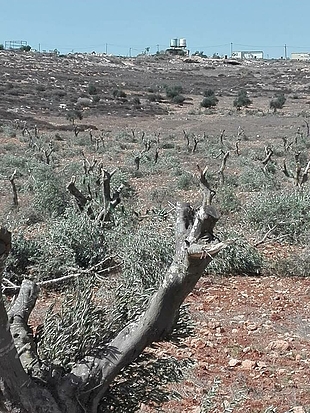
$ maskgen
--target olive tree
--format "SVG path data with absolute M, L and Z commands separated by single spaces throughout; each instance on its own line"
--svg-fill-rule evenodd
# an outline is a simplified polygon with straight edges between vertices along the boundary
M 93 356 L 85 355 L 77 358 L 69 371 L 62 372 L 55 368 L 44 382 L 40 375 L 41 362 L 33 335 L 28 326 L 29 315 L 34 310 L 39 292 L 39 287 L 32 279 L 26 279 L 22 282 L 19 293 L 13 305 L 7 310 L 2 296 L 0 300 L 0 386 L 1 392 L 0 396 L 1 411 L 5 411 L 5 402 L 7 401 L 20 408 L 22 412 L 33 413 L 44 412 L 48 413 L 97 412 L 99 404 L 111 384 L 122 369 L 138 357 L 151 342 L 163 340 L 174 328 L 181 304 L 192 290 L 214 256 L 227 245 L 215 237 L 213 231 L 219 215 L 211 203 L 215 193 L 210 187 L 206 177 L 206 169 L 200 169 L 200 184 L 203 196 L 200 208 L 193 208 L 187 203 L 177 205 L 176 210 L 175 241 L 175 250 L 172 262 L 154 294 L 150 298 L 145 310 L 122 326 L 105 346 L 105 350 L 98 355 Z M 4 228 L 0 230 L 0 265 L 1 283 L 5 262 L 11 248 L 11 233 Z

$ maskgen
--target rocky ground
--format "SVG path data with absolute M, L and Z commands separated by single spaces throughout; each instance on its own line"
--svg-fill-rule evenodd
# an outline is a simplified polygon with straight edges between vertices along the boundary
M 186 346 L 180 348 L 166 343 L 158 345 L 156 349 L 164 355 L 170 354 L 179 357 L 189 357 L 196 360 L 196 365 L 186 380 L 174 387 L 182 395 L 182 400 L 172 401 L 157 411 L 192 412 L 201 412 L 201 400 L 207 400 L 208 393 L 218 380 L 214 397 L 210 398 L 210 412 L 222 412 L 227 411 L 255 413 L 263 412 L 272 407 L 278 412 L 308 412 L 310 408 L 309 356 L 310 312 L 309 300 L 310 288 L 310 281 L 304 279 L 268 277 L 235 277 L 218 279 L 203 278 L 188 299 L 192 313 L 196 323 L 195 336 L 186 339 Z M 154 411 L 144 407 L 141 411 Z
M 2 51 L 0 55 L 1 100 L 0 105 L 0 121 L 6 128 L 18 119 L 32 128 L 37 125 L 46 135 L 66 125 L 70 130 L 70 124 L 66 119 L 67 111 L 75 108 L 80 98 L 89 99 L 88 90 L 89 83 L 96 84 L 101 99 L 82 108 L 83 120 L 77 123 L 81 129 L 95 129 L 111 135 L 120 131 L 131 130 L 161 133 L 161 140 L 173 133 L 182 141 L 183 130 L 191 131 L 200 137 L 205 133 L 217 136 L 223 129 L 231 141 L 235 139 L 239 126 L 245 131 L 251 145 L 256 146 L 262 137 L 270 142 L 280 141 L 283 136 L 294 137 L 298 127 L 304 128 L 309 106 L 310 65 L 281 61 L 247 62 L 234 66 L 226 62 L 196 58 L 190 59 L 142 57 L 138 59 L 121 59 L 110 56 L 75 55 L 62 57 L 17 53 Z M 141 404 L 140 412 L 191 412 L 302 413 L 310 412 L 310 305 L 310 279 L 293 277 L 285 278 L 272 276 L 256 277 L 204 277 L 187 300 L 195 323 L 194 335 L 187 338 L 181 346 L 170 343 L 158 343 L 148 350 L 157 357 L 189 358 L 195 360 L 195 366 L 189 370 L 187 380 L 171 386 L 181 397 L 161 406 Z M 182 106 L 172 104 L 166 100 L 160 103 L 152 103 L 148 100 L 149 90 L 162 87 L 166 83 L 183 86 L 186 100 Z M 202 111 L 199 105 L 205 87 L 214 88 L 220 99 L 217 110 L 208 112 Z M 246 88 L 255 104 L 245 112 L 237 113 L 233 107 L 233 100 L 239 88 Z M 270 98 L 278 91 L 285 92 L 289 103 L 279 116 L 274 116 L 268 105 Z M 31 319 L 34 325 L 40 322 L 49 299 L 45 296 L 39 299 L 38 314 Z M 112 98 L 114 89 L 126 90 L 127 100 L 123 101 Z M 280 247 L 262 245 L 263 254 L 276 255 Z M 140 196 L 143 188 L 140 182 L 136 189 Z M 135 97 L 140 99 L 142 105 L 132 103 Z

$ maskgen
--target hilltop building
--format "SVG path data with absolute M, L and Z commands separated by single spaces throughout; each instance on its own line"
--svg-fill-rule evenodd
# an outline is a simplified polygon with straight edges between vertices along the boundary
M 240 59 L 263 59 L 264 57 L 263 51 L 235 51 L 231 53 L 231 58 Z
M 170 44 L 170 46 L 167 50 L 166 48 L 166 53 L 176 55 L 188 56 L 189 54 L 189 50 L 187 50 L 186 39 L 184 38 L 179 38 L 181 39 L 176 38 L 175 39 L 171 39 Z
M 304 52 L 302 53 L 291 53 L 291 60 L 308 61 L 310 61 L 310 53 L 308 52 Z

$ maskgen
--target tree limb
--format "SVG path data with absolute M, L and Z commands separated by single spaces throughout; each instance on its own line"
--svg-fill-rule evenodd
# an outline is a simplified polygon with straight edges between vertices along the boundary
M 29 328 L 28 323 L 29 316 L 35 305 L 39 292 L 39 287 L 32 281 L 25 279 L 22 283 L 18 296 L 14 303 L 8 312 L 8 318 L 9 320 L 11 333 L 14 339 L 14 343 L 19 355 L 19 357 L 25 371 L 33 376 L 40 376 L 40 365 L 31 329 Z
M 105 357 L 101 359 L 93 357 L 87 357 L 82 361 L 74 366 L 70 373 L 65 377 L 60 385 L 62 390 L 68 394 L 75 394 L 78 388 L 83 402 L 92 401 L 91 413 L 96 413 L 98 405 L 111 382 L 122 369 L 132 361 L 151 343 L 162 339 L 171 333 L 176 320 L 180 305 L 192 290 L 203 273 L 206 267 L 217 253 L 226 247 L 227 243 L 221 242 L 216 242 L 213 233 L 213 229 L 219 216 L 215 209 L 210 205 L 214 192 L 210 188 L 205 176 L 206 171 L 199 168 L 201 186 L 203 190 L 203 199 L 201 207 L 197 210 L 192 209 L 188 204 L 178 204 L 177 209 L 176 232 L 176 249 L 173 261 L 157 291 L 153 294 L 145 311 L 136 319 L 131 322 L 119 332 L 115 338 L 108 344 Z

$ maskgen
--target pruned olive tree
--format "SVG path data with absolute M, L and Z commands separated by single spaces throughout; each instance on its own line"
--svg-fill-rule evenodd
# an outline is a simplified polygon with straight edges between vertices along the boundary
M 33 280 L 27 279 L 23 281 L 17 298 L 12 306 L 7 310 L 2 296 L 0 303 L 0 411 L 7 411 L 7 403 L 18 406 L 22 412 L 33 413 L 43 412 L 50 413 L 97 412 L 98 407 L 109 386 L 124 367 L 128 365 L 142 353 L 145 348 L 155 341 L 159 341 L 166 337 L 173 329 L 182 303 L 194 287 L 215 255 L 224 248 L 227 244 L 218 240 L 214 235 L 213 231 L 219 215 L 211 203 L 215 193 L 210 187 L 206 177 L 206 171 L 199 168 L 201 189 L 203 194 L 202 205 L 196 209 L 187 204 L 178 204 L 176 209 L 175 252 L 172 262 L 155 293 L 151 297 L 144 312 L 124 325 L 105 347 L 105 350 L 101 356 L 85 356 L 75 362 L 70 371 L 62 373 L 56 371 L 43 380 L 41 374 L 41 363 L 33 336 L 28 324 L 28 318 L 35 306 L 40 289 Z M 0 232 L 0 270 L 2 283 L 4 265 L 11 247 L 11 234 L 3 227 Z

